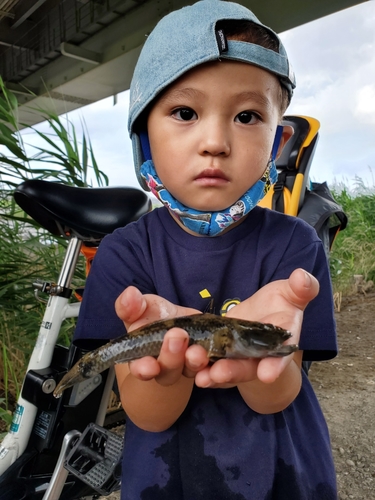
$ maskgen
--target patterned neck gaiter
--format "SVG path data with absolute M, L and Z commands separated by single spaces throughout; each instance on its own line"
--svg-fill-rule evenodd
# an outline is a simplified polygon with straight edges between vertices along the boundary
M 278 176 L 275 161 L 276 156 L 284 127 L 278 126 L 271 155 L 271 159 L 263 175 L 237 202 L 223 210 L 212 212 L 199 211 L 186 206 L 173 197 L 169 191 L 165 188 L 157 174 L 153 161 L 149 159 L 144 162 L 141 167 L 141 174 L 148 186 L 150 190 L 162 204 L 168 208 L 184 226 L 199 235 L 212 236 L 217 236 L 229 226 L 239 220 L 250 212 L 265 195 L 273 184 L 276 182 Z M 143 150 L 146 152 L 145 156 L 150 158 L 148 138 L 147 134 L 142 134 L 141 138 Z

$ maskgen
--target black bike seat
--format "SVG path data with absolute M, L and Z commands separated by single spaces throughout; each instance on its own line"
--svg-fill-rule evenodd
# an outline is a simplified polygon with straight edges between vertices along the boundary
M 151 210 L 151 201 L 146 193 L 137 188 L 123 187 L 79 188 L 58 183 L 40 180 L 28 180 L 19 185 L 14 192 L 14 198 L 17 204 L 30 216 L 43 227 L 54 235 L 63 236 L 74 234 L 84 241 L 97 240 L 112 232 L 117 228 L 122 227 L 138 219 L 143 215 Z

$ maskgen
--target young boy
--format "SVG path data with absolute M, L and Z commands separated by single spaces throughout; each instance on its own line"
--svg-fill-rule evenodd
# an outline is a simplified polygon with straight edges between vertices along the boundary
M 74 341 L 93 347 L 95 341 L 115 338 L 143 324 L 163 318 L 206 312 L 273 323 L 291 330 L 301 350 L 285 358 L 234 360 L 223 359 L 209 366 L 204 348 L 187 345 L 187 333 L 174 327 L 167 333 L 158 359 L 148 357 L 116 367 L 117 380 L 127 420 L 122 479 L 122 499 L 211 500 L 333 500 L 337 498 L 334 470 L 327 427 L 311 385 L 301 369 L 302 360 L 331 359 L 337 352 L 329 272 L 324 250 L 313 229 L 300 220 L 255 206 L 277 177 L 274 160 L 293 131 L 279 126 L 296 84 L 284 49 L 277 35 L 261 24 L 251 12 L 236 3 L 206 0 L 167 15 L 148 37 L 135 70 L 131 88 L 129 128 L 133 143 L 136 173 L 143 188 L 151 190 L 165 205 L 103 240 L 90 273 Z

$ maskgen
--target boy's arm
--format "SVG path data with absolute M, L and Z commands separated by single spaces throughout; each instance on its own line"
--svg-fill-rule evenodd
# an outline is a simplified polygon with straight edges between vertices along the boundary
M 298 396 L 302 380 L 301 374 L 302 350 L 291 355 L 284 358 L 267 358 L 259 360 L 235 360 L 225 359 L 217 361 L 212 367 L 208 367 L 199 372 L 196 377 L 196 385 L 203 387 L 228 387 L 236 384 L 247 405 L 259 413 L 273 413 L 283 410 Z M 318 295 L 319 285 L 316 279 L 302 270 L 295 270 L 288 280 L 280 280 L 266 285 L 251 297 L 230 310 L 227 315 L 244 319 L 273 323 L 291 331 L 294 335 L 287 343 L 298 343 L 303 317 L 303 311 L 309 302 Z
M 153 432 L 159 432 L 168 429 L 178 418 L 184 410 L 190 398 L 193 385 L 194 379 L 181 376 L 182 369 L 184 362 L 184 350 L 181 349 L 182 359 L 178 355 L 178 353 L 169 353 L 164 343 L 163 348 L 164 352 L 160 356 L 158 360 L 160 364 L 165 360 L 166 364 L 169 360 L 171 366 L 169 375 L 172 375 L 173 367 L 177 365 L 175 372 L 180 374 L 172 385 L 163 385 L 155 378 L 148 380 L 143 380 L 139 378 L 131 373 L 127 364 L 116 366 L 116 373 L 121 396 L 122 405 L 129 418 L 139 427 L 145 430 Z M 181 330 L 172 337 L 172 341 L 181 340 L 183 343 L 186 339 L 184 332 Z M 173 335 L 172 331 L 167 335 Z M 147 362 L 152 360 L 145 359 Z M 180 363 L 177 362 L 181 359 Z
M 140 428 L 153 432 L 160 432 L 170 427 L 182 413 L 188 403 L 194 383 L 195 369 L 189 370 L 185 369 L 185 354 L 188 347 L 188 334 L 180 328 L 173 328 L 166 333 L 159 358 L 145 357 L 130 363 L 116 365 L 115 369 L 123 407 L 130 419 Z M 150 322 L 171 317 L 195 314 L 201 312 L 194 309 L 177 306 L 155 295 L 142 295 L 135 287 L 130 287 L 121 294 L 116 303 L 116 311 L 130 331 Z M 207 365 L 208 361 L 205 350 L 198 346 L 191 346 L 192 351 L 191 356 L 194 365 L 194 352 L 198 352 L 198 369 Z M 184 369 L 186 375 L 181 375 Z

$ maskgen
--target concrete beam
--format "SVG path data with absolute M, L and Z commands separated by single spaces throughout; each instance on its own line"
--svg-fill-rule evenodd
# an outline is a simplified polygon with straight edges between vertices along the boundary
M 102 58 L 102 54 L 65 42 L 62 42 L 60 45 L 61 52 L 64 56 L 82 61 L 87 62 L 94 65 L 100 65 Z
M 9 82 L 5 82 L 5 84 L 6 88 L 16 94 L 24 95 L 29 97 L 32 95 L 36 97 L 39 95 L 39 90 L 36 88 L 25 87 L 25 86 L 20 84 Z

